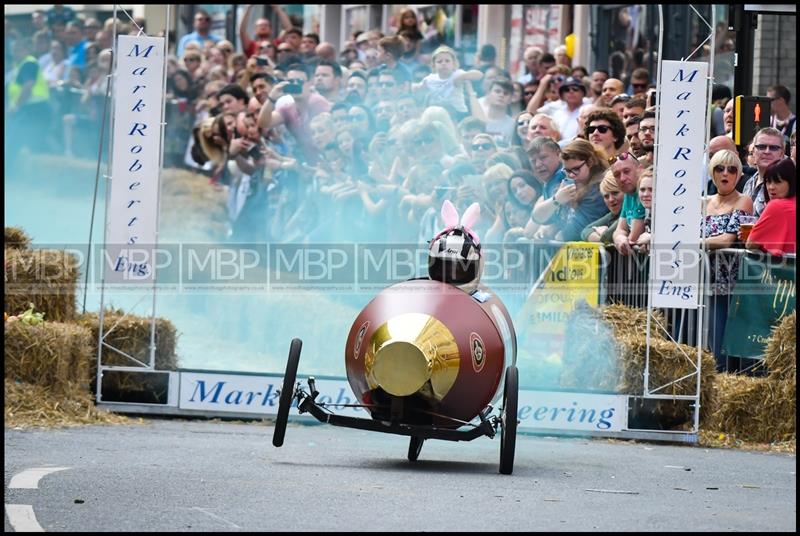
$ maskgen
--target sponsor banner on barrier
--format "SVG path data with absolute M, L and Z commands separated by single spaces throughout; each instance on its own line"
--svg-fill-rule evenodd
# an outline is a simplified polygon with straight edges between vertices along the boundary
M 704 163 L 705 128 L 708 111 L 707 91 L 708 81 L 708 62 L 664 61 L 662 67 L 656 146 L 657 150 L 657 166 L 654 192 L 652 241 L 653 247 L 650 264 L 651 300 L 652 307 L 697 309 L 699 301 L 699 281 L 701 264 L 700 245 L 702 174 Z
M 723 342 L 723 350 L 727 355 L 740 357 L 759 358 L 763 357 L 772 329 L 780 323 L 784 317 L 796 310 L 796 272 L 793 264 L 772 265 L 758 258 L 744 256 L 739 267 L 737 284 L 734 288 L 729 307 Z
M 534 431 L 554 430 L 582 432 L 613 432 L 623 430 L 627 425 L 627 396 L 562 392 L 520 390 L 518 407 L 519 429 Z M 258 414 L 267 416 L 277 414 L 283 377 L 266 375 L 181 371 L 178 406 L 181 409 L 202 411 Z M 316 403 L 326 403 L 335 414 L 369 419 L 366 409 L 336 406 L 357 403 L 348 382 L 343 379 L 322 379 L 316 378 L 316 387 L 319 392 Z M 298 415 L 297 404 L 294 400 L 289 415 Z M 307 390 L 306 377 L 297 377 L 303 386 Z
M 158 183 L 160 162 L 164 64 L 164 38 L 120 35 L 118 43 L 117 63 L 114 86 L 113 158 L 109 202 L 106 225 L 106 254 L 104 258 L 105 278 L 108 283 L 152 283 L 154 276 L 154 247 L 156 243 L 158 200 Z

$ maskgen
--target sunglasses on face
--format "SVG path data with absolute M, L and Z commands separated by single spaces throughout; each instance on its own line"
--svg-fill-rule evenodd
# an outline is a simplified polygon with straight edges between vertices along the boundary
M 592 135 L 595 131 L 599 131 L 602 135 L 608 132 L 611 128 L 610 126 L 604 125 L 592 125 L 587 128 L 587 132 Z
M 472 144 L 471 146 L 473 151 L 484 150 L 490 150 L 494 146 L 490 143 L 483 143 L 479 144 Z
M 568 86 L 564 88 L 562 88 L 562 91 L 567 92 L 580 92 L 581 90 L 579 87 L 575 86 Z
M 195 20 L 198 21 L 210 21 L 210 18 L 208 17 L 196 17 Z
M 774 152 L 781 150 L 781 146 L 777 145 L 765 144 L 759 144 L 754 146 L 755 148 L 756 149 L 763 152 L 767 151 Z
M 535 91 L 525 91 L 524 94 L 527 97 L 531 97 L 535 95 Z
M 586 165 L 586 160 L 579 165 L 573 168 L 564 168 L 565 173 L 568 175 L 573 176 L 577 175 L 577 174 L 584 165 Z
M 648 85 L 649 84 L 643 83 L 638 84 L 636 83 L 632 83 L 631 86 L 635 89 L 647 89 Z
M 609 157 L 608 161 L 610 165 L 614 164 L 617 161 L 625 161 L 629 158 L 637 162 L 638 162 L 638 158 L 629 152 L 624 152 L 618 155 Z
M 729 174 L 734 174 L 738 175 L 738 168 L 735 166 L 730 166 L 718 165 L 714 167 L 714 172 L 719 173 L 723 173 L 726 169 Z

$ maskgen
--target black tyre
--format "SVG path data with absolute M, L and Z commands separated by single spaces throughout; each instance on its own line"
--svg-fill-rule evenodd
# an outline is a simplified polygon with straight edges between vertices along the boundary
M 297 372 L 302 345 L 301 339 L 294 338 L 291 343 L 286 369 L 280 394 L 278 410 L 273 437 L 273 444 L 276 448 L 282 446 L 288 421 L 288 417 L 294 393 Z
M 413 436 L 410 439 L 409 449 L 408 450 L 408 459 L 411 461 L 417 461 L 422 448 L 424 442 L 424 438 Z
M 503 411 L 501 417 L 501 434 L 500 457 L 499 473 L 510 475 L 513 471 L 517 425 L 518 403 L 518 370 L 516 366 L 512 365 L 506 369 L 503 402 Z

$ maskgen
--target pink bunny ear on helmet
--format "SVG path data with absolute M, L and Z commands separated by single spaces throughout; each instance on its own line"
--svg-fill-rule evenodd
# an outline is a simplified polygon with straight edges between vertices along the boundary
M 458 225 L 459 217 L 457 210 L 450 200 L 445 200 L 442 206 L 441 213 L 442 218 L 444 222 L 446 229 L 450 229 L 454 228 Z
M 471 228 L 477 221 L 480 216 L 480 208 L 479 203 L 475 202 L 468 207 L 461 219 L 461 225 L 472 237 L 476 244 L 480 242 L 477 235 Z

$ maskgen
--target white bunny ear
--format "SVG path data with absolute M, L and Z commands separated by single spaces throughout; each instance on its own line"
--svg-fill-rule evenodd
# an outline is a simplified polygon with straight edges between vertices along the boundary
M 473 202 L 467 209 L 463 215 L 461 219 L 461 227 L 472 228 L 477 221 L 480 215 L 480 207 L 478 202 Z
M 449 200 L 445 200 L 442 206 L 441 215 L 445 225 L 445 228 L 453 228 L 458 225 L 459 217 L 456 207 Z

